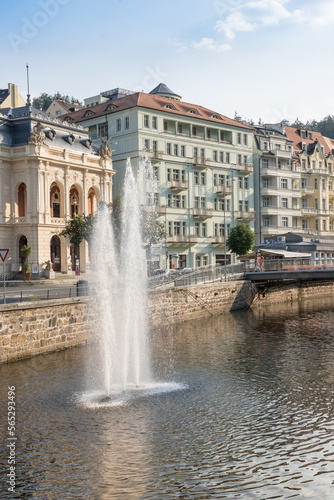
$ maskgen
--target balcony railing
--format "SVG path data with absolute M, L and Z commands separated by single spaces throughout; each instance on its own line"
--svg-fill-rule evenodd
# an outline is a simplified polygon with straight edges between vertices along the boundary
M 248 211 L 237 211 L 237 219 L 250 220 L 256 219 L 255 218 L 255 211 L 250 210 Z
M 304 186 L 306 187 L 301 187 L 301 193 L 304 194 L 312 194 L 310 195 L 314 194 L 314 188 L 310 186 Z
M 232 186 L 217 185 L 219 186 L 215 186 L 214 189 L 215 193 L 219 195 L 227 196 L 232 194 Z
M 169 235 L 165 238 L 167 238 L 167 243 L 172 244 L 180 243 L 184 243 L 193 244 L 197 242 L 198 236 L 196 235 Z
M 203 218 L 207 218 L 212 217 L 213 213 L 213 209 L 203 208 L 193 208 L 193 217 Z
M 197 166 L 195 167 L 200 167 L 205 168 L 207 167 L 209 163 L 209 159 L 201 157 L 196 156 L 194 157 L 193 158 L 193 165 Z
M 187 190 L 188 188 L 188 181 L 184 181 L 172 180 L 170 183 L 169 187 L 174 190 Z
M 236 170 L 239 172 L 252 173 L 253 171 L 253 164 L 249 163 L 238 163 L 236 166 Z
M 214 236 L 212 237 L 211 238 L 211 243 L 214 245 L 223 245 L 225 240 L 224 236 Z
M 155 160 L 159 160 L 163 158 L 163 155 L 164 153 L 165 152 L 152 149 L 153 150 L 146 150 L 146 152 L 150 157 L 151 159 Z

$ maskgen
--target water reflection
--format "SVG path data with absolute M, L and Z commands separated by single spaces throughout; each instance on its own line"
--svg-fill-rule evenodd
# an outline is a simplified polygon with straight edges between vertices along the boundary
M 21 498 L 52 499 L 170 499 L 234 498 L 251 499 L 288 498 L 332 498 L 334 463 L 333 445 L 334 343 L 334 314 L 331 302 L 281 306 L 235 313 L 151 332 L 151 346 L 155 379 L 186 385 L 184 389 L 136 398 L 123 405 L 112 407 L 88 408 L 80 404 L 80 396 L 84 391 L 85 359 L 94 347 L 80 348 L 0 367 L 2 391 L 9 385 L 16 385 L 19 405 L 18 481 L 17 486 Z M 2 446 L 0 462 L 6 464 Z M 2 425 L 5 420 L 3 408 L 1 416 Z

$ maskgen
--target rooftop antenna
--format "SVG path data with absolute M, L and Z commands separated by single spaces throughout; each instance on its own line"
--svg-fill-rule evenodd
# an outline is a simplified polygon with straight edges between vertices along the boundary
M 27 106 L 31 106 L 30 92 L 29 83 L 29 67 L 27 62 L 26 64 L 27 80 L 27 92 L 28 90 L 27 97 Z

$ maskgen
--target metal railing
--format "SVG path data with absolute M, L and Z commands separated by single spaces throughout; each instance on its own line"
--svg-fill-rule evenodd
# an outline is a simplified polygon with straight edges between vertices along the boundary
M 5 304 L 29 302 L 36 302 L 54 300 L 87 296 L 89 292 L 88 281 L 78 281 L 76 284 L 65 287 L 60 287 L 56 285 L 50 286 L 49 287 L 34 285 L 27 285 L 26 289 L 14 287 L 6 287 L 5 297 L 3 291 L 2 284 L 0 281 L 0 304 Z

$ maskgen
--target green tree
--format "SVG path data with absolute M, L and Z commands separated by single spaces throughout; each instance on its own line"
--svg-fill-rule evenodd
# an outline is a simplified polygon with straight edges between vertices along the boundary
M 76 103 L 81 104 L 78 100 L 73 97 L 74 96 L 70 97 L 67 95 L 63 95 L 58 91 L 53 95 L 51 95 L 47 93 L 42 93 L 37 97 L 33 99 L 32 104 L 35 108 L 44 110 L 45 111 L 55 99 L 62 99 L 64 102 L 73 104 Z
M 249 226 L 243 224 L 239 224 L 231 230 L 229 236 L 227 240 L 227 246 L 230 251 L 238 255 L 243 255 L 249 252 L 253 246 L 256 238 L 254 233 Z
M 94 217 L 90 215 L 86 216 L 78 215 L 67 221 L 66 228 L 59 235 L 70 237 L 70 242 L 74 244 L 75 247 L 80 245 L 80 244 L 84 239 L 89 242 L 94 224 Z

